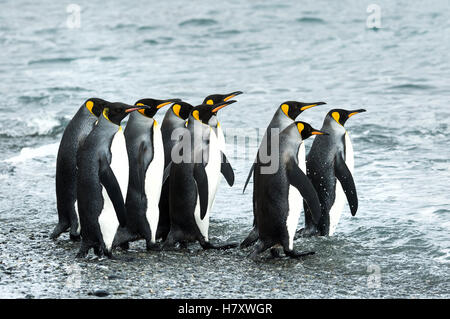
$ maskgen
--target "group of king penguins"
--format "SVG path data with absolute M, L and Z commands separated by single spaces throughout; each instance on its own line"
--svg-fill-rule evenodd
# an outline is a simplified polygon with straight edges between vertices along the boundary
M 234 183 L 234 171 L 225 154 L 225 137 L 217 116 L 219 110 L 237 101 L 232 99 L 243 92 L 237 91 L 227 94 L 215 94 L 207 96 L 201 105 L 194 106 L 179 99 L 140 99 L 133 105 L 93 98 L 87 99 L 66 127 L 59 146 L 56 165 L 56 191 L 58 222 L 50 237 L 55 239 L 68 230 L 72 241 L 81 241 L 77 257 L 85 258 L 92 247 L 97 256 L 112 257 L 112 250 L 117 247 L 127 250 L 130 242 L 145 239 L 147 250 L 163 250 L 178 247 L 185 248 L 189 242 L 198 242 L 203 249 L 226 249 L 238 247 L 238 243 L 212 244 L 208 236 L 210 214 L 222 175 L 231 187 Z M 306 103 L 288 100 L 278 107 L 266 131 L 245 184 L 244 190 L 253 175 L 253 229 L 239 247 L 255 246 L 248 257 L 255 259 L 257 255 L 268 249 L 274 257 L 280 257 L 280 247 L 288 257 L 296 258 L 315 253 L 294 251 L 293 243 L 296 236 L 327 236 L 333 234 L 347 198 L 352 215 L 356 215 L 358 200 L 352 174 L 354 166 L 353 149 L 349 136 L 344 126 L 348 118 L 365 110 L 334 109 L 329 111 L 320 130 L 314 129 L 308 123 L 295 120 L 302 112 L 326 102 Z M 165 105 L 171 105 L 160 126 L 153 117 Z M 303 141 L 314 134 L 315 138 L 307 157 Z M 305 228 L 296 231 L 302 207 L 305 213 Z M 272 160 L 268 162 L 265 153 L 278 160 L 275 170 L 271 171 Z M 120 123 L 128 116 L 125 130 Z

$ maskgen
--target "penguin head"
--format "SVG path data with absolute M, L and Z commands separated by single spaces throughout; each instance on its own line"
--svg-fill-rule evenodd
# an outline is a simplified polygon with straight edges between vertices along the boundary
M 205 98 L 202 104 L 215 105 L 221 102 L 225 102 L 232 99 L 232 98 L 243 93 L 242 91 L 237 91 L 226 94 L 216 94 L 210 95 Z
M 85 106 L 89 111 L 91 113 L 97 117 L 98 117 L 102 114 L 103 110 L 110 102 L 104 100 L 99 98 L 89 98 L 84 104 Z
M 192 117 L 196 120 L 201 122 L 205 124 L 207 124 L 211 117 L 217 113 L 217 111 L 226 106 L 234 103 L 238 101 L 234 100 L 228 100 L 226 101 L 220 102 L 216 104 L 212 107 L 208 104 L 202 104 L 195 107 L 193 109 L 191 113 Z
M 181 101 L 172 105 L 172 110 L 175 115 L 184 120 L 187 120 L 193 108 L 193 107 L 191 104 Z
M 111 122 L 117 125 L 120 125 L 121 121 L 131 112 L 145 108 L 145 106 L 135 106 L 122 103 L 118 102 L 113 102 L 115 103 L 108 103 L 103 110 L 103 116 Z
M 182 100 L 178 99 L 171 99 L 161 100 L 149 98 L 145 99 L 141 99 L 139 100 L 134 104 L 137 106 L 145 106 L 145 108 L 142 108 L 138 110 L 138 112 L 147 117 L 152 118 L 157 112 L 162 107 L 172 103 L 180 102 Z
M 302 140 L 304 140 L 311 136 L 312 135 L 330 135 L 326 132 L 322 131 L 312 128 L 311 125 L 305 122 L 300 121 L 296 121 L 295 124 L 301 136 Z
M 333 109 L 329 111 L 328 116 L 335 120 L 338 124 L 344 126 L 345 122 L 352 116 L 359 113 L 366 112 L 366 110 L 364 109 L 351 110 L 337 109 Z
M 327 104 L 324 102 L 310 102 L 308 103 L 304 102 L 290 101 L 286 101 L 280 105 L 280 108 L 284 114 L 293 120 L 304 111 L 307 109 L 320 105 Z

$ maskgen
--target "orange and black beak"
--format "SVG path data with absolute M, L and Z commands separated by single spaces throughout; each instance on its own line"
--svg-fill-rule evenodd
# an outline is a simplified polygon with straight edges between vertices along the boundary
M 314 129 L 313 129 L 311 133 L 311 135 L 329 135 L 329 133 L 322 131 Z
M 125 113 L 129 113 L 134 111 L 146 108 L 148 106 L 142 105 L 141 105 L 137 107 L 135 106 L 128 108 L 125 110 Z
M 238 95 L 243 94 L 243 92 L 241 91 L 236 91 L 225 95 L 225 97 L 223 99 L 224 102 L 228 101 Z
M 220 103 L 213 105 L 215 106 L 213 110 L 212 108 L 212 112 L 215 113 L 221 109 L 227 106 L 236 102 L 238 101 L 235 100 L 231 100 L 227 101 L 221 102 Z
M 350 118 L 350 117 L 359 113 L 366 112 L 366 110 L 364 109 L 359 109 L 357 110 L 349 111 L 348 118 Z
M 303 111 L 307 110 L 308 109 L 319 105 L 323 105 L 327 103 L 325 102 L 313 102 L 309 103 L 301 103 L 300 110 Z

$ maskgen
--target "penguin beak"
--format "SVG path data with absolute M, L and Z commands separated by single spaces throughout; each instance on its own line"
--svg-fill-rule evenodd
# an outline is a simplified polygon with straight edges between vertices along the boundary
M 226 96 L 226 97 L 222 100 L 226 102 L 227 101 L 233 98 L 238 95 L 243 94 L 243 92 L 241 91 L 235 91 L 237 92 L 233 92 L 227 95 Z
M 234 100 L 230 100 L 232 101 L 226 101 L 219 103 L 215 105 L 216 107 L 211 111 L 214 113 L 215 113 L 219 110 L 226 106 L 234 103 L 238 101 Z
M 137 110 L 144 109 L 146 106 L 141 103 L 136 104 L 141 106 L 137 107 L 132 107 L 125 110 L 125 113 L 129 113 Z
M 326 104 L 326 102 L 315 102 L 311 103 L 302 103 L 307 105 L 302 106 L 300 109 L 302 111 L 303 111 L 316 106 Z
M 181 99 L 169 99 L 171 100 L 166 100 L 156 106 L 157 109 L 159 109 L 167 105 L 172 103 L 181 102 Z
M 349 118 L 354 115 L 359 113 L 366 112 L 366 110 L 364 109 L 361 109 L 352 111 L 348 114 L 348 118 Z
M 313 135 L 329 135 L 329 133 L 322 131 L 313 129 L 311 133 Z

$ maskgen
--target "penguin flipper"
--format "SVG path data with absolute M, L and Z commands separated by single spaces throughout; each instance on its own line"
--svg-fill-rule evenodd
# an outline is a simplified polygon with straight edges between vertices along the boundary
M 352 216 L 355 216 L 358 208 L 358 201 L 356 189 L 354 181 L 351 173 L 345 162 L 344 158 L 339 153 L 335 159 L 335 175 L 341 184 L 348 201 L 350 208 Z
M 194 178 L 196 182 L 199 197 L 200 207 L 200 218 L 203 220 L 207 212 L 208 206 L 208 198 L 209 194 L 208 187 L 208 178 L 206 173 L 205 166 L 201 163 L 197 163 L 194 167 Z
M 221 154 L 222 159 L 221 164 L 221 172 L 224 177 L 229 185 L 229 186 L 233 186 L 235 177 L 234 174 L 234 172 L 226 156 L 222 151 Z
M 315 224 L 318 224 L 319 220 L 321 216 L 321 208 L 319 199 L 316 191 L 313 185 L 309 179 L 297 165 L 293 161 L 287 170 L 288 178 L 290 184 L 297 188 L 307 205 L 311 214 L 311 216 Z
M 102 161 L 99 176 L 101 184 L 104 186 L 111 201 L 113 205 L 119 222 L 121 226 L 126 226 L 126 211 L 122 193 L 120 187 L 116 178 L 110 166 L 106 161 Z
M 138 168 L 137 172 L 139 188 L 141 194 L 145 194 L 145 176 L 144 161 L 145 147 L 144 143 L 141 143 L 139 147 L 138 154 Z
M 251 177 L 253 173 L 255 165 L 255 163 L 253 163 L 250 170 L 247 178 L 243 189 L 243 193 L 244 193 Z

